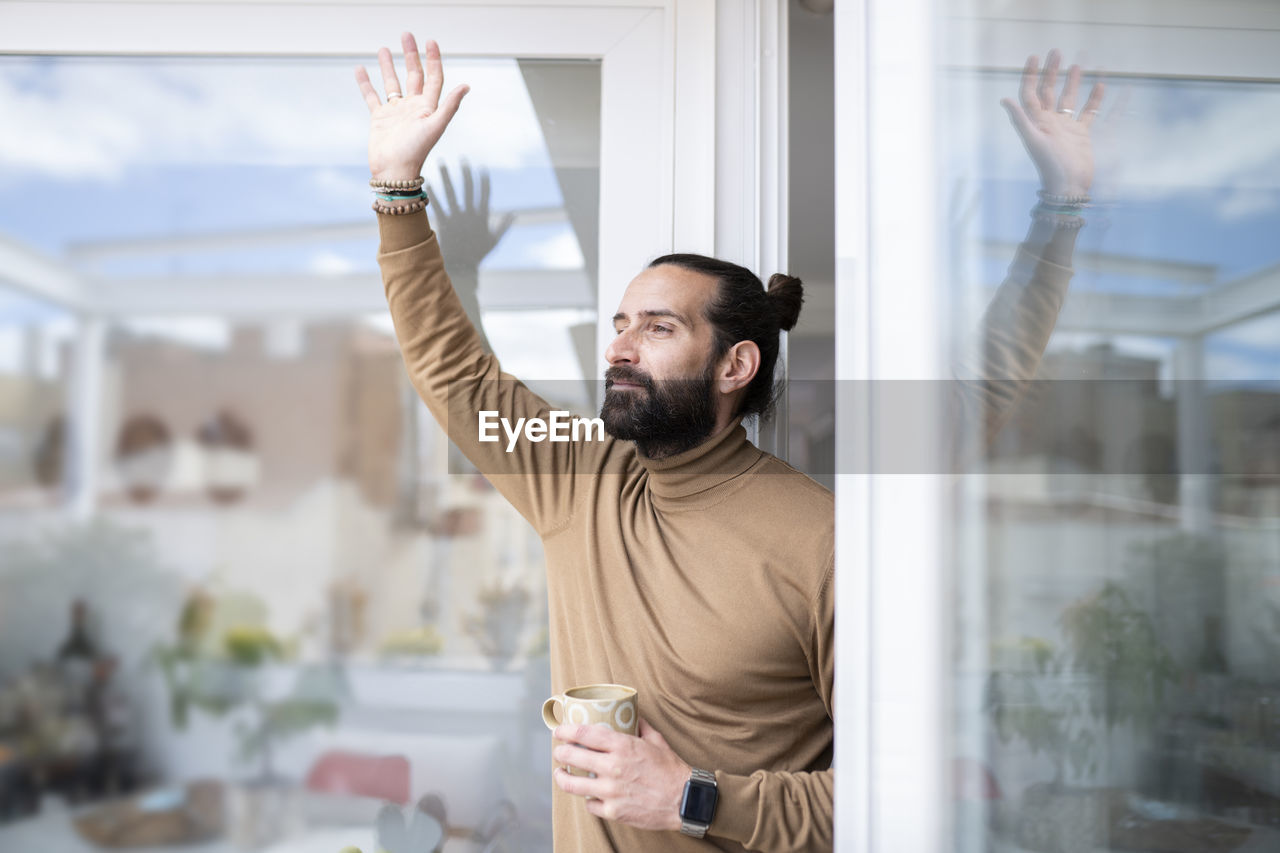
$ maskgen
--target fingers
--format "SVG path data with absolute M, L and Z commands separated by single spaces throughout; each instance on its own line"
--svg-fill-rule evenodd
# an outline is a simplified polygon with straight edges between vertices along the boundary
M 562 725 L 555 730 L 554 737 L 567 743 L 574 743 L 601 752 L 610 752 L 626 744 L 629 735 L 622 734 L 602 725 Z
M 1009 98 L 1003 98 L 1000 103 L 1006 110 L 1012 123 L 1021 136 L 1026 139 L 1036 132 L 1036 128 L 1034 124 L 1023 110 Z
M 1058 70 L 1060 63 L 1060 53 L 1054 48 L 1048 53 L 1037 91 L 1037 100 L 1042 109 L 1050 111 L 1054 109 L 1054 100 L 1053 96 L 1056 88 Z
M 441 179 L 441 183 L 451 212 L 456 212 L 461 209 L 458 202 L 452 180 L 446 167 L 442 164 L 440 167 Z
M 1091 126 L 1098 114 L 1103 98 L 1105 87 L 1103 83 L 1097 82 L 1093 87 L 1080 115 L 1080 120 L 1086 127 Z
M 381 101 L 372 84 L 366 70 L 362 67 L 355 68 L 355 78 L 358 86 L 370 110 L 373 111 L 381 105 Z
M 665 738 L 642 718 L 638 722 L 638 735 L 640 739 L 663 748 L 668 748 Z
M 610 802 L 598 798 L 585 800 L 584 805 L 587 811 L 594 816 L 606 820 L 612 820 L 616 817 L 616 813 L 610 806 Z
M 480 179 L 480 195 L 478 203 L 478 212 L 487 220 L 489 213 L 490 198 L 491 190 L 489 173 L 487 169 L 482 169 Z
M 1067 77 L 1067 82 L 1059 99 L 1057 107 L 1059 112 L 1069 111 L 1074 113 L 1077 105 L 1077 99 L 1081 78 L 1081 70 L 1078 65 L 1072 64 L 1069 69 Z
M 1038 71 L 1038 56 L 1031 55 L 1027 60 L 1024 66 L 1019 93 L 1022 108 L 1026 114 L 1034 119 L 1042 110 L 1036 90 Z
M 504 215 L 497 228 L 493 233 L 493 242 L 495 246 L 498 243 L 509 229 L 515 220 L 515 214 L 510 212 Z
M 404 32 L 401 37 L 401 42 L 406 70 L 406 95 L 411 96 L 422 94 L 424 81 L 424 72 L 416 41 L 412 33 Z
M 402 94 L 400 83 L 395 70 L 391 52 L 387 47 L 379 48 L 378 56 L 380 69 L 382 74 L 384 90 L 388 97 L 398 94 Z
M 464 187 L 463 188 L 463 195 L 467 208 L 473 210 L 477 208 L 478 200 L 475 195 L 475 184 L 471 167 L 465 160 L 461 164 Z
M 571 744 L 566 744 L 556 747 L 553 751 L 553 759 L 562 764 L 569 765 L 588 772 L 603 775 L 608 772 L 610 760 L 607 754 Z
M 433 116 L 438 116 L 440 121 L 446 126 L 452 120 L 458 109 L 464 96 L 469 92 L 469 87 L 464 84 L 454 88 L 446 95 Z M 430 81 L 430 72 L 428 68 L 428 81 Z
M 601 798 L 608 795 L 611 783 L 604 780 L 570 774 L 567 770 L 558 767 L 553 774 L 554 780 L 559 788 L 566 793 L 577 796 Z
M 426 58 L 424 71 L 425 77 L 423 93 L 427 98 L 429 110 L 433 111 L 437 108 L 444 82 L 442 63 L 438 46 L 434 40 L 428 40 L 424 45 L 424 53 Z

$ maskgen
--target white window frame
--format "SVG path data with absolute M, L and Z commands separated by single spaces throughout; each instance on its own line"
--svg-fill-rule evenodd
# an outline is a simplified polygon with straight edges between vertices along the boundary
M 608 318 L 632 277 L 653 257 L 677 250 L 717 254 L 752 265 L 776 267 L 785 239 L 785 223 L 761 211 L 785 211 L 785 150 L 770 142 L 779 138 L 778 68 L 786 67 L 776 3 L 765 0 L 518 0 L 466 2 L 387 0 L 372 5 L 291 0 L 252 4 L 225 0 L 79 0 L 0 3 L 0 54 L 239 56 L 343 56 L 374 64 L 377 47 L 397 47 L 398 34 L 406 28 L 438 41 L 448 56 L 517 56 L 527 58 L 584 58 L 600 60 L 602 92 L 597 351 L 601 362 L 612 328 Z M 39 268 L 20 285 L 88 318 L 95 303 L 59 270 Z M 72 384 L 75 410 L 85 415 L 95 411 L 101 356 L 82 352 Z M 85 464 L 73 477 L 72 503 L 78 516 L 90 516 L 95 509 L 91 466 Z M 73 460 L 99 459 L 103 449 L 88 435 L 76 435 Z M 717 80 L 743 83 L 717 88 Z
M 1080 0 L 1066 5 L 1035 0 L 971 0 L 939 40 L 939 7 L 928 0 L 844 0 L 836 6 L 836 180 L 837 378 L 842 386 L 856 386 L 856 380 L 926 379 L 947 377 L 948 314 L 937 302 L 939 204 L 932 172 L 939 129 L 934 127 L 937 67 L 1019 69 L 1028 53 L 1060 47 L 1072 58 L 1084 47 L 1083 63 L 1118 74 L 1280 82 L 1280 59 L 1272 48 L 1280 31 L 1280 10 L 1243 0 L 1206 4 L 1182 0 L 1158 3 L 1129 0 Z M 866 398 L 843 387 L 836 404 L 841 437 L 837 447 L 837 575 L 837 676 L 836 767 L 837 850 L 858 853 L 950 850 L 951 629 L 953 620 L 946 571 L 951 534 L 946 477 L 864 476 L 879 441 L 903 426 L 865 404 Z

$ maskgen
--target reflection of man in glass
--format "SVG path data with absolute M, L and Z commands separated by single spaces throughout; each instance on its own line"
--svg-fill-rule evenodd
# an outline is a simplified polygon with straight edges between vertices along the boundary
M 795 324 L 802 300 L 799 280 L 774 275 L 767 288 L 746 269 L 695 255 L 660 257 L 630 283 L 614 317 L 616 336 L 607 349 L 606 440 L 566 442 L 481 442 L 476 428 L 479 410 L 493 410 L 506 419 L 549 417 L 549 405 L 513 378 L 486 352 L 452 288 L 417 190 L 424 161 L 459 107 L 465 86 L 445 94 L 438 47 L 427 43 L 425 68 L 412 35 L 403 37 L 407 78 L 403 91 L 388 50 L 378 54 L 387 96 L 384 104 L 362 68 L 356 76 L 371 111 L 370 167 L 379 190 L 380 263 L 402 353 L 415 386 L 451 437 L 541 534 L 547 552 L 553 688 L 615 681 L 637 687 L 641 712 L 639 738 L 596 727 L 561 726 L 554 759 L 590 772 L 590 777 L 555 771 L 554 837 L 558 850 L 820 850 L 832 847 L 832 742 L 834 517 L 831 493 L 747 441 L 742 418 L 768 409 L 779 332 Z M 1047 195 L 1013 271 L 989 313 L 984 355 L 989 368 L 1016 375 L 1033 370 L 1061 303 L 1081 200 L 1093 175 L 1086 121 L 1097 107 L 1097 90 L 1078 122 L 1073 107 L 1080 74 L 1074 69 L 1056 111 L 1051 103 L 1057 60 L 1053 55 L 1037 89 L 1034 65 L 1024 75 L 1023 106 L 1007 105 L 1045 181 Z M 981 391 L 975 396 L 987 411 L 1005 402 Z

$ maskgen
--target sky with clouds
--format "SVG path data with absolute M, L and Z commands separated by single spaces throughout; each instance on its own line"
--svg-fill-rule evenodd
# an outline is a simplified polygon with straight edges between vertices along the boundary
M 1174 282 L 1158 274 L 1104 272 L 1078 261 L 1071 291 L 1157 296 L 1189 296 L 1280 265 L 1280 120 L 1280 87 L 1276 84 L 1128 78 L 1111 80 L 1094 132 L 1097 160 L 1093 196 L 1106 202 L 1079 236 L 1078 250 L 1141 259 L 1212 266 L 1212 282 L 1202 287 Z M 1038 182 L 1034 168 L 998 101 L 1017 92 L 1017 75 L 1004 73 L 954 74 L 948 79 L 950 116 L 957 128 L 941 152 L 948 189 L 976 212 L 966 227 L 967 239 L 1015 243 L 1024 235 Z M 1230 381 L 1280 379 L 1280 316 L 1277 312 L 1206 337 L 1206 376 Z M 977 275 L 989 284 L 1001 280 L 1009 259 L 982 253 Z M 1153 357 L 1169 349 L 1161 342 L 1127 338 L 1112 342 L 1126 351 Z M 1069 347 L 1079 342 L 1073 336 L 1057 335 L 1054 344 Z
M 323 59 L 129 58 L 0 57 L 0 212 L 0 235 L 58 260 L 75 244 L 322 225 L 372 223 L 366 159 L 368 111 L 354 81 L 354 61 Z M 472 87 L 462 109 L 432 154 L 426 177 L 439 188 L 438 164 L 448 165 L 461 192 L 458 166 L 466 162 L 490 171 L 493 211 L 556 210 L 564 204 L 534 107 L 515 60 L 459 59 L 446 64 L 446 86 L 466 82 Z M 365 239 L 284 241 L 280 245 L 115 255 L 74 264 L 85 274 L 96 278 L 301 273 L 332 275 L 375 271 L 376 236 Z M 484 264 L 497 269 L 581 269 L 584 255 L 568 222 L 517 222 Z M 567 330 L 561 340 L 544 341 L 542 367 L 556 376 L 577 367 Z M 0 294 L 0 317 L 9 325 L 49 313 L 47 308 L 15 294 Z M 170 324 L 174 335 L 207 345 L 227 336 L 192 333 L 190 322 Z M 376 58 L 365 64 L 381 90 Z M 137 325 L 138 330 L 157 331 L 153 323 Z
M 366 180 L 367 111 L 354 84 L 351 61 L 319 59 L 164 59 L 2 57 L 0 63 L 0 235 L 56 258 L 76 243 L 367 221 L 369 194 Z M 1280 87 L 1268 84 L 1127 79 L 1112 82 L 1097 128 L 1098 171 L 1094 193 L 1113 202 L 1102 222 L 1084 229 L 1079 246 L 1086 251 L 1213 265 L 1215 285 L 1280 264 L 1280 123 L 1259 118 L 1280 114 Z M 462 59 L 447 65 L 448 86 L 466 80 L 473 89 L 432 159 L 455 166 L 465 160 L 491 170 L 494 210 L 553 209 L 563 205 L 546 144 L 517 64 L 510 60 Z M 1024 233 L 1036 183 L 1034 171 L 997 102 L 1016 89 L 1016 74 L 954 74 L 950 79 L 951 129 L 939 151 L 948 190 L 979 201 L 970 229 L 978 239 L 1016 243 Z M 375 270 L 370 240 L 329 241 L 262 248 L 137 255 L 96 261 L 86 272 L 101 277 L 302 272 L 326 275 Z M 580 269 L 583 254 L 570 227 L 564 222 L 514 227 L 485 264 L 497 268 Z M 1210 338 L 1207 348 L 1223 369 L 1270 376 L 1280 351 L 1280 319 L 1262 318 Z M 1072 286 L 1077 290 L 1167 295 L 1178 290 L 1157 275 L 1119 275 L 1081 267 Z M 41 307 L 10 297 L 0 302 L 0 315 L 12 324 Z M 986 255 L 979 271 L 987 281 L 999 280 L 1007 260 Z M 376 61 L 367 63 L 378 88 Z

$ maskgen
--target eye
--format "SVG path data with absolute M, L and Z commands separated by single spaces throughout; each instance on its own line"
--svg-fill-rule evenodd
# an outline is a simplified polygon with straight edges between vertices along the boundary
M 655 325 L 652 327 L 655 332 L 664 333 L 668 333 L 672 331 L 670 328 L 662 325 Z

